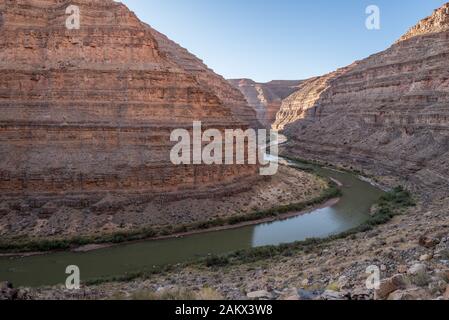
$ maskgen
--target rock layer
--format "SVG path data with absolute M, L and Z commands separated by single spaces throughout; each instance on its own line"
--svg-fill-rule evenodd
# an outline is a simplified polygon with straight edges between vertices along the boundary
M 171 60 L 176 62 L 180 66 L 189 73 L 194 75 L 199 83 L 210 89 L 226 106 L 230 108 L 234 116 L 244 122 L 249 124 L 253 128 L 260 128 L 261 125 L 255 111 L 247 102 L 241 92 L 231 85 L 222 77 L 216 74 L 210 69 L 198 58 L 176 43 L 169 39 L 164 35 L 148 26 L 156 40 L 161 51 L 167 55 Z
M 449 4 L 445 4 L 440 8 L 435 10 L 432 15 L 422 20 L 416 25 L 409 30 L 406 34 L 401 37 L 399 41 L 403 41 L 416 36 L 447 31 L 449 30 Z
M 286 126 L 285 133 L 291 140 L 286 152 L 305 158 L 309 158 L 371 170 L 378 175 L 395 175 L 408 180 L 411 185 L 433 191 L 429 196 L 446 193 L 449 182 L 449 71 L 448 59 L 449 53 L 449 21 L 445 15 L 449 5 L 445 5 L 428 18 L 423 20 L 398 42 L 388 49 L 329 75 L 309 81 L 283 105 L 276 123 L 279 128 Z
M 289 96 L 281 102 L 281 105 L 273 124 L 273 129 L 280 131 L 284 129 L 287 124 L 293 123 L 298 120 L 303 119 L 306 115 L 307 111 L 313 107 L 317 103 L 320 98 L 322 93 L 328 88 L 329 82 L 340 74 L 342 71 L 337 71 L 321 77 L 312 78 L 304 81 L 298 86 L 297 91 Z
M 192 128 L 193 120 L 203 121 L 203 128 L 232 129 L 246 129 L 252 117 L 242 95 L 225 81 L 201 64 L 191 55 L 142 22 L 122 4 L 109 0 L 85 0 L 69 1 L 47 0 L 1 0 L 0 5 L 1 18 L 0 52 L 0 191 L 3 197 L 19 196 L 23 199 L 39 199 L 43 195 L 60 198 L 78 207 L 85 207 L 110 192 L 148 194 L 194 193 L 229 186 L 236 188 L 256 179 L 259 166 L 249 165 L 191 165 L 175 166 L 170 163 L 170 151 L 174 143 L 170 141 L 170 132 L 176 128 Z M 78 5 L 81 13 L 81 29 L 67 30 L 65 23 L 68 16 L 65 12 L 69 5 Z M 38 200 L 31 205 L 39 208 L 47 202 Z M 95 196 L 95 200 L 83 200 L 82 196 Z
M 248 102 L 256 111 L 258 120 L 266 127 L 271 127 L 276 118 L 276 115 L 281 107 L 282 100 L 286 98 L 298 89 L 302 81 L 277 80 L 266 83 L 257 83 L 249 79 L 232 79 L 227 81 L 240 90 Z

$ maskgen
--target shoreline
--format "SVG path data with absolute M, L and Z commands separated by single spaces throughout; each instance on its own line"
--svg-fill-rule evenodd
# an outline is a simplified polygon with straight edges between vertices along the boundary
M 197 235 L 228 230 L 232 230 L 246 227 L 279 221 L 287 220 L 296 217 L 308 214 L 316 210 L 322 209 L 336 205 L 341 199 L 340 197 L 336 198 L 332 198 L 327 200 L 321 204 L 307 209 L 287 213 L 276 216 L 243 222 L 233 225 L 228 225 L 215 227 L 203 230 L 194 230 L 182 233 L 178 233 L 146 239 L 130 241 L 116 244 L 115 243 L 93 244 L 82 246 L 67 250 L 59 250 L 36 252 L 0 253 L 0 258 L 18 258 L 53 254 L 59 252 L 65 252 L 86 253 L 108 248 L 145 242 L 148 241 L 158 241 L 182 238 Z M 343 186 L 340 182 L 338 185 Z
M 112 242 L 98 243 L 94 243 L 78 246 L 74 245 L 70 248 L 58 250 L 10 252 L 0 252 L 0 258 L 23 258 L 33 256 L 48 255 L 60 252 L 87 253 L 103 249 L 151 241 L 160 241 L 187 237 L 197 235 L 228 230 L 233 230 L 241 228 L 279 221 L 287 220 L 296 217 L 308 214 L 316 210 L 322 209 L 333 206 L 341 200 L 341 196 L 325 199 L 322 203 L 300 210 L 295 210 L 259 219 L 245 221 L 238 223 L 221 225 L 205 229 L 193 229 L 189 231 L 156 236 L 142 239 L 125 241 L 117 243 Z M 332 167 L 319 162 L 315 162 L 312 164 L 338 172 L 354 174 L 357 178 L 374 186 L 384 191 L 391 189 L 383 185 L 375 182 L 370 178 L 358 172 Z M 318 198 L 310 200 L 313 201 L 324 196 L 326 192 L 336 186 L 338 190 L 345 185 L 335 178 L 327 177 L 329 185 Z M 293 158 L 285 157 L 287 159 L 297 162 L 308 161 L 300 158 Z M 295 166 L 287 165 L 286 166 L 302 171 L 303 169 Z M 294 203 L 291 205 L 303 205 L 307 203 Z M 270 210 L 276 210 L 280 207 L 275 207 Z
M 344 239 L 355 239 L 380 225 L 384 225 L 396 216 L 405 213 L 395 203 L 396 196 L 402 196 L 403 191 L 394 189 L 391 194 L 393 198 L 389 197 L 379 200 L 380 206 L 377 214 L 365 223 L 353 229 L 324 238 L 313 238 L 278 246 L 268 246 L 261 249 L 251 249 L 245 250 L 241 253 L 233 252 L 223 255 L 224 267 L 236 268 L 258 260 L 267 258 L 267 256 L 280 255 L 290 256 L 292 252 L 299 254 L 307 253 L 310 248 L 320 247 L 326 245 L 330 245 Z M 184 269 L 171 269 L 174 265 L 169 265 L 167 269 L 158 269 L 150 273 L 141 272 L 111 277 L 95 278 L 85 283 L 86 288 L 99 289 L 103 295 L 116 290 L 108 286 L 121 285 L 125 288 L 132 285 L 136 279 L 149 279 L 154 276 L 158 279 L 164 270 L 177 273 L 177 270 L 186 270 Z M 239 228 L 249 225 L 279 220 L 284 220 L 310 212 L 319 208 L 327 207 L 337 203 L 343 198 L 342 197 L 332 197 L 321 203 L 305 209 L 256 220 L 243 222 L 235 225 L 217 227 L 206 230 L 198 230 L 176 235 L 158 237 L 159 240 L 181 237 L 196 234 L 200 234 L 212 232 L 218 229 L 226 229 Z M 205 265 L 213 271 L 213 264 L 209 265 L 208 259 L 199 259 L 188 264 L 178 265 L 182 268 L 187 268 L 191 267 L 195 269 Z M 79 247 L 77 251 L 81 253 L 93 251 L 103 248 L 117 246 L 122 244 L 107 244 L 98 246 L 94 245 L 90 246 Z M 334 189 L 341 190 L 336 188 L 337 180 L 330 183 L 330 189 Z M 144 240 L 128 242 L 126 244 L 146 241 Z M 359 173 L 353 176 L 360 178 Z M 388 212 L 384 212 L 384 209 L 388 209 Z M 190 289 L 190 284 L 186 286 Z
M 228 230 L 240 229 L 245 227 L 286 220 L 296 217 L 308 214 L 316 210 L 317 210 L 333 206 L 339 202 L 341 198 L 333 198 L 321 204 L 314 207 L 297 212 L 292 212 L 279 215 L 275 217 L 269 217 L 257 220 L 248 221 L 233 225 L 220 226 L 204 230 L 193 230 L 188 232 L 156 237 L 151 239 L 131 241 L 120 244 L 89 245 L 70 250 L 72 252 L 77 252 L 81 253 L 90 252 L 106 248 L 138 243 L 149 241 L 157 241 L 174 239 L 183 238 L 195 235 L 204 234 Z
M 129 235 L 120 233 L 103 235 L 105 241 L 103 242 L 101 237 L 96 239 L 87 237 L 46 240 L 26 240 L 22 243 L 18 242 L 4 243 L 4 245 L 11 245 L 11 250 L 6 249 L 0 252 L 0 258 L 16 258 L 51 254 L 59 252 L 73 252 L 84 253 L 103 249 L 116 246 L 148 241 L 157 241 L 187 237 L 194 235 L 235 229 L 283 220 L 307 214 L 313 211 L 334 205 L 340 200 L 341 195 L 340 191 L 341 183 L 328 178 L 324 178 L 327 183 L 327 188 L 323 189 L 315 198 L 301 202 L 293 202 L 280 206 L 276 206 L 260 211 L 254 212 L 239 216 L 234 216 L 227 219 L 220 219 L 208 221 L 199 221 L 190 225 L 178 225 L 174 227 L 173 233 L 165 234 L 163 229 L 143 228 L 139 230 L 130 231 Z M 46 243 L 46 241 L 50 242 L 61 243 L 61 247 L 53 244 L 54 248 L 44 249 L 36 248 Z M 303 172 L 302 168 L 297 168 L 287 165 L 285 166 Z M 116 236 L 123 238 L 116 242 L 111 239 Z M 310 173 L 320 179 L 324 179 L 315 173 Z M 182 230 L 176 231 L 185 227 L 186 231 Z M 20 247 L 26 248 L 23 251 Z

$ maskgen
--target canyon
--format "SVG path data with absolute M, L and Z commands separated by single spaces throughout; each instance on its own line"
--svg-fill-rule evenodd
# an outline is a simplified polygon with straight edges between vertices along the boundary
M 174 144 L 170 139 L 170 133 L 175 129 L 185 128 L 191 131 L 193 121 L 201 121 L 204 129 L 243 129 L 260 127 L 254 111 L 246 102 L 242 94 L 186 50 L 141 21 L 122 4 L 111 0 L 80 0 L 71 2 L 54 0 L 1 0 L 0 5 L 1 18 L 0 53 L 0 188 L 1 196 L 0 219 L 0 233 L 5 236 L 28 235 L 38 228 L 53 233 L 63 232 L 80 219 L 86 222 L 121 211 L 124 206 L 137 203 L 146 203 L 154 199 L 162 203 L 190 197 L 239 192 L 259 180 L 257 164 L 176 166 L 170 162 L 170 151 Z M 66 9 L 69 4 L 78 6 L 81 13 L 81 26 L 78 30 L 66 28 Z M 56 231 L 47 226 L 51 219 L 63 219 Z
M 93 299 L 155 297 L 187 291 L 200 298 L 257 299 L 311 300 L 376 299 L 404 300 L 413 299 L 449 299 L 449 129 L 449 4 L 444 5 L 411 29 L 388 49 L 323 76 L 300 81 L 277 81 L 261 84 L 248 79 L 226 80 L 216 75 L 197 58 L 147 25 L 143 24 L 122 5 L 107 1 L 76 1 L 96 18 L 88 21 L 96 26 L 86 35 L 74 37 L 61 27 L 47 26 L 63 19 L 60 1 L 15 1 L 2 4 L 4 34 L 0 35 L 0 118 L 2 134 L 0 144 L 2 206 L 0 212 L 0 233 L 26 233 L 50 218 L 62 233 L 68 216 L 78 217 L 68 224 L 90 224 L 90 233 L 109 225 L 116 227 L 122 223 L 167 225 L 200 221 L 214 215 L 223 219 L 237 206 L 248 215 L 254 207 L 269 209 L 273 198 L 285 205 L 297 199 L 307 200 L 326 188 L 326 182 L 309 173 L 285 168 L 268 184 L 256 176 L 257 166 L 243 166 L 196 168 L 172 168 L 162 156 L 169 146 L 165 141 L 171 125 L 184 126 L 199 118 L 207 126 L 229 126 L 233 128 L 272 127 L 288 137 L 281 154 L 362 175 L 387 189 L 402 185 L 412 192 L 415 204 L 403 207 L 385 223 L 379 223 L 351 234 L 325 240 L 312 239 L 302 244 L 236 254 L 204 263 L 171 266 L 168 270 L 125 282 L 109 282 L 84 287 L 79 293 L 57 288 L 22 289 L 21 296 L 33 299 L 77 299 L 88 296 Z M 366 268 L 374 265 L 382 269 L 382 283 L 378 290 L 366 290 Z M 161 192 L 158 201 L 143 200 L 141 192 Z M 40 217 L 28 225 L 19 223 L 28 215 Z M 95 16 L 105 8 L 115 14 Z M 24 17 L 35 25 L 24 29 Z M 102 194 L 92 200 L 85 192 Z M 45 38 L 50 31 L 59 42 Z M 11 193 L 20 189 L 20 201 Z M 99 219 L 97 213 L 114 212 Z M 61 204 L 63 200 L 66 212 L 58 212 Z M 109 39 L 116 39 L 113 50 Z M 22 54 L 14 56 L 19 46 Z M 147 132 L 155 133 L 148 140 Z M 121 28 L 113 28 L 120 21 Z
M 271 126 L 274 122 L 277 114 L 280 110 L 282 101 L 296 91 L 302 82 L 303 81 L 289 80 L 274 80 L 267 83 L 258 83 L 250 79 L 230 79 L 229 82 L 235 87 L 239 89 L 246 99 L 251 107 L 253 107 L 257 114 L 257 118 L 264 127 L 271 128 Z
M 233 299 L 340 300 L 349 299 L 383 299 L 398 300 L 421 299 L 449 299 L 449 287 L 448 282 L 449 222 L 447 213 L 449 172 L 449 121 L 449 69 L 447 62 L 449 51 L 449 3 L 435 11 L 433 15 L 421 21 L 388 49 L 326 75 L 302 81 L 294 92 L 283 100 L 273 125 L 290 139 L 283 147 L 282 153 L 287 156 L 317 161 L 321 163 L 360 172 L 385 186 L 404 185 L 414 193 L 417 204 L 381 226 L 333 241 L 311 243 L 279 255 L 263 257 L 259 260 L 234 264 L 219 268 L 195 266 L 177 268 L 170 272 L 124 283 L 110 283 L 84 288 L 85 292 L 97 298 L 106 298 L 114 292 L 126 292 L 121 298 L 130 299 L 135 293 L 180 292 L 183 288 L 201 296 L 205 286 L 214 290 L 215 296 Z M 382 280 L 379 290 L 367 290 L 365 286 L 367 266 L 382 266 Z M 36 297 L 45 298 L 71 296 L 68 292 L 41 289 L 30 293 Z M 251 97 L 256 96 L 250 82 Z M 176 277 L 176 286 L 169 282 Z

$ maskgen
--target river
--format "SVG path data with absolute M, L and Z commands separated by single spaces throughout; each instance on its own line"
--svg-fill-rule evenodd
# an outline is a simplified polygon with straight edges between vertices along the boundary
M 80 268 L 82 281 L 104 277 L 117 276 L 140 271 L 150 270 L 156 266 L 180 263 L 213 254 L 222 254 L 238 250 L 270 245 L 276 245 L 300 241 L 310 238 L 322 238 L 349 230 L 362 224 L 369 218 L 370 207 L 379 200 L 383 191 L 351 174 L 324 168 L 316 168 L 320 174 L 337 180 L 343 184 L 341 188 L 343 195 L 339 202 L 328 207 L 314 210 L 309 213 L 281 221 L 266 223 L 234 229 L 198 234 L 185 237 L 162 240 L 151 240 L 135 243 L 120 245 L 83 253 L 69 252 L 61 252 L 25 257 L 0 257 L 0 280 L 8 280 L 16 286 L 29 286 L 33 287 L 65 283 L 66 276 L 65 272 L 67 265 L 76 265 Z

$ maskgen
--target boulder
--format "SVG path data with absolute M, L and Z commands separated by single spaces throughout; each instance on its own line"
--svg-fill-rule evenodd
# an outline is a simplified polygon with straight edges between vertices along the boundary
M 421 236 L 419 240 L 419 244 L 424 247 L 429 249 L 433 248 L 440 243 L 440 240 L 436 238 L 428 236 Z
M 397 269 L 398 273 L 404 274 L 407 273 L 408 269 L 407 265 L 399 265 Z
M 351 293 L 351 300 L 361 301 L 372 300 L 373 298 L 373 296 L 372 291 L 369 290 L 365 288 L 355 288 Z
M 349 283 L 349 279 L 345 276 L 342 276 L 339 278 L 337 283 L 340 289 L 343 289 L 347 287 Z
M 302 300 L 314 300 L 318 298 L 322 292 L 312 291 L 301 289 L 298 290 L 298 295 L 301 301 Z
M 419 257 L 421 258 L 419 260 L 422 262 L 430 261 L 432 258 L 432 256 L 428 254 L 426 254 Z
M 250 299 L 258 300 L 259 299 L 271 299 L 273 298 L 272 294 L 265 290 L 259 290 L 261 291 L 256 291 L 248 293 L 247 296 Z
M 379 287 L 380 288 L 375 291 L 375 299 L 378 300 L 382 300 L 388 298 L 389 295 L 394 292 L 400 289 L 405 288 L 406 284 L 406 280 L 404 275 L 400 274 L 399 274 L 389 278 L 382 281 L 381 282 Z
M 415 300 L 427 300 L 431 298 L 428 293 L 425 289 L 417 288 L 412 288 L 410 289 L 402 290 L 398 290 L 394 292 L 389 295 L 388 300 L 396 301 Z
M 427 268 L 426 264 L 418 263 L 409 268 L 408 273 L 410 275 L 415 275 L 426 272 Z

